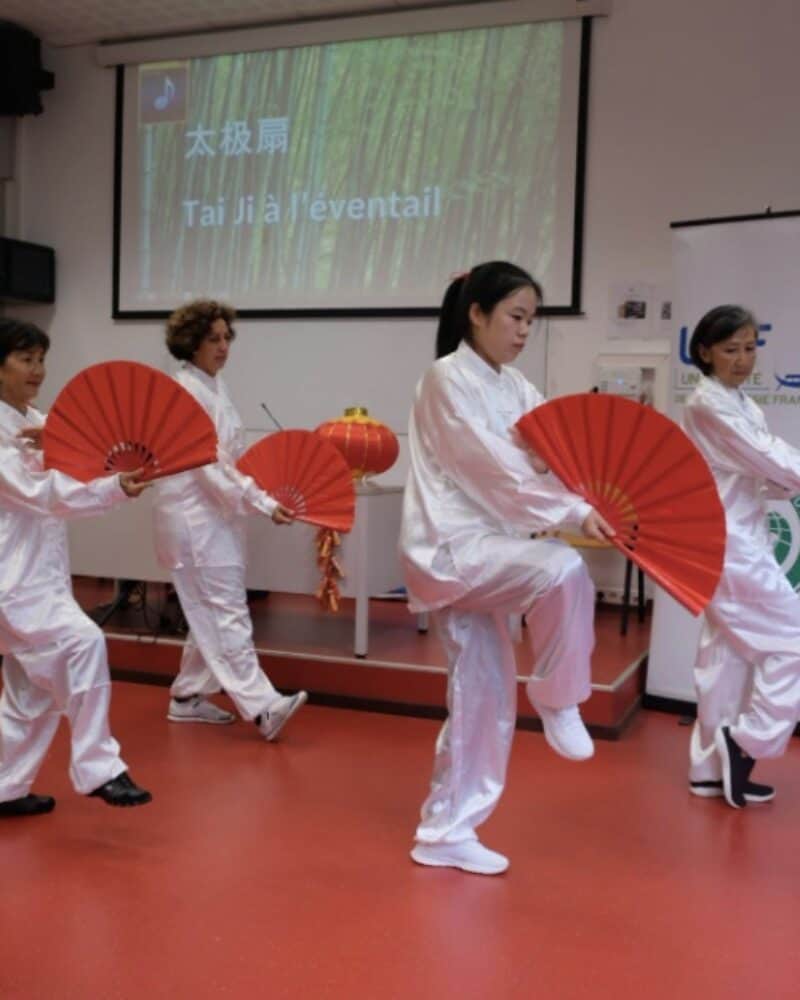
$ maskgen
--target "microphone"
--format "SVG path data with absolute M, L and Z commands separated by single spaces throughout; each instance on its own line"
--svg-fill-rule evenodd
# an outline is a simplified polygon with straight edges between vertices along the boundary
M 280 423 L 274 416 L 264 402 L 259 403 L 262 408 L 279 431 L 283 431 L 284 429 Z

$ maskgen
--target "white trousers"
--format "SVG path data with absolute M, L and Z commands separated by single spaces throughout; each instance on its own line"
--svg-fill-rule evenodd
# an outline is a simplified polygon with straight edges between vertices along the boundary
M 189 567 L 172 571 L 173 582 L 190 629 L 184 649 L 179 672 L 171 688 L 171 695 L 178 698 L 211 694 L 223 690 L 229 695 L 242 717 L 250 721 L 266 710 L 280 696 L 262 669 L 254 648 L 252 624 L 248 607 L 243 566 L 224 567 Z
M 594 642 L 594 588 L 581 557 L 559 540 L 520 540 L 491 535 L 478 543 L 485 547 L 486 565 L 496 567 L 487 581 L 450 607 L 433 614 L 448 660 L 448 717 L 437 739 L 431 791 L 423 806 L 415 840 L 423 843 L 457 842 L 476 838 L 475 828 L 489 817 L 502 794 L 516 719 L 516 662 L 507 618 L 525 614 L 534 665 L 526 690 L 531 702 L 551 708 L 567 708 L 586 700 L 591 693 L 590 660 Z
M 67 717 L 71 732 L 70 776 L 75 789 L 82 794 L 89 793 L 128 769 L 120 757 L 120 747 L 110 732 L 108 719 L 111 691 L 105 640 L 101 631 L 82 611 L 69 593 L 53 594 L 47 615 L 46 642 L 3 655 L 3 692 L 0 698 L 0 802 L 24 797 L 30 790 L 63 715 Z
M 753 759 L 776 757 L 783 754 L 800 715 L 800 597 L 795 593 L 768 550 L 745 564 L 729 565 L 728 556 L 720 584 L 706 612 L 694 673 L 698 697 L 698 714 L 690 744 L 690 780 L 720 780 L 722 771 L 714 748 L 714 732 L 720 724 L 730 725 L 733 738 Z

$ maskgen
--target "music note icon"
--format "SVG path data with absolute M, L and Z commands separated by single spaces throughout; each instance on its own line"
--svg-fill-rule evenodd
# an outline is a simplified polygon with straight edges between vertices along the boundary
M 154 108 L 158 111 L 164 111 L 174 99 L 176 91 L 175 85 L 169 76 L 165 76 L 164 81 L 164 91 L 155 98 L 153 102 Z

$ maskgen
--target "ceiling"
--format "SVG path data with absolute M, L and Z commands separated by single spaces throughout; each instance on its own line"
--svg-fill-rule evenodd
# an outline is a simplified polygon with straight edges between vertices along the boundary
M 0 0 L 0 20 L 7 20 L 28 29 L 50 46 L 64 46 L 126 40 L 314 18 L 333 17 L 348 14 L 402 9 L 447 6 L 449 0 Z

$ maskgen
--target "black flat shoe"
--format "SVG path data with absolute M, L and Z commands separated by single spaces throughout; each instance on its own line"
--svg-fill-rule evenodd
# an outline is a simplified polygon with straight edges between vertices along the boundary
M 0 817 L 37 815 L 52 812 L 56 804 L 54 797 L 29 794 L 21 798 L 0 802 Z
M 88 795 L 100 798 L 109 805 L 122 807 L 144 805 L 152 800 L 151 793 L 137 786 L 132 780 L 127 772 L 124 772 L 93 791 Z
M 740 808 L 747 805 L 745 790 L 755 763 L 754 759 L 750 757 L 741 749 L 732 736 L 728 726 L 720 726 L 715 733 L 715 745 L 721 761 L 722 769 L 723 793 L 728 804 L 735 808 Z
M 748 780 L 744 787 L 744 798 L 747 803 L 764 803 L 774 800 L 776 792 L 773 786 L 758 783 Z M 722 797 L 724 793 L 722 780 L 708 780 L 704 781 L 691 781 L 689 789 L 692 794 L 699 797 Z

